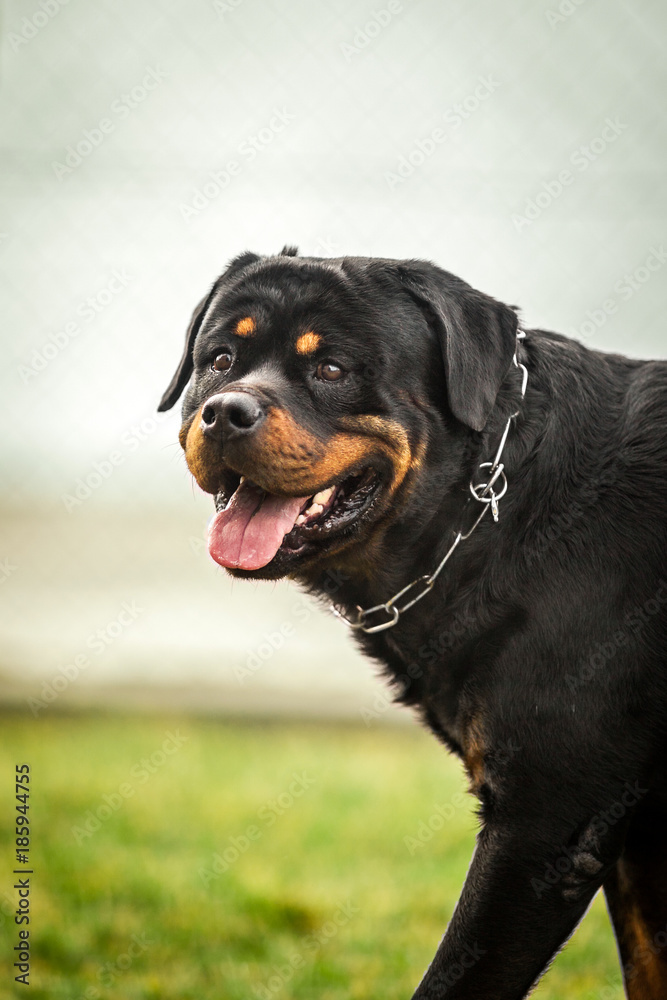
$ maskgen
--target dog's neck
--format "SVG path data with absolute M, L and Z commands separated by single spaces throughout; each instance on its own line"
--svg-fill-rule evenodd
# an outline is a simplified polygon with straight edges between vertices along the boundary
M 421 588 L 417 582 L 435 568 L 458 533 L 467 534 L 488 502 L 475 503 L 467 487 L 483 461 L 488 467 L 497 453 L 500 441 L 504 441 L 503 463 L 514 469 L 529 452 L 539 431 L 535 420 L 528 419 L 521 392 L 521 374 L 513 367 L 499 393 L 494 410 L 483 433 L 468 432 L 460 435 L 455 445 L 460 466 L 458 478 L 442 490 L 431 487 L 420 495 L 416 486 L 404 515 L 358 550 L 348 550 L 315 579 L 305 581 L 313 590 L 323 592 L 333 598 L 333 605 L 354 609 L 381 604 L 413 581 L 417 584 L 405 601 L 415 597 Z M 520 414 L 520 434 L 511 419 Z M 525 350 L 521 344 L 516 351 L 525 360 Z M 404 541 L 409 538 L 410 544 L 407 550 Z
M 499 523 L 487 516 L 476 532 L 462 543 L 424 603 L 408 610 L 384 642 L 371 641 L 374 656 L 380 647 L 411 646 L 415 632 L 429 616 L 429 609 L 437 608 L 441 617 L 464 599 L 476 606 L 483 596 L 489 606 L 505 602 L 509 582 L 501 571 L 504 558 L 513 568 L 511 584 L 515 584 L 516 569 L 529 554 L 516 551 L 540 522 L 546 529 L 555 494 L 561 496 L 563 482 L 584 484 L 595 467 L 595 425 L 592 419 L 584 439 L 567 418 L 567 407 L 551 405 L 555 396 L 566 400 L 574 381 L 586 378 L 586 367 L 594 355 L 581 346 L 574 364 L 569 354 L 565 365 L 560 363 L 560 340 L 531 330 L 519 356 L 529 367 L 528 391 L 515 426 L 511 427 L 503 457 L 509 483 L 507 495 L 501 501 Z M 306 581 L 310 588 L 354 617 L 359 609 L 381 604 L 410 582 L 433 571 L 458 531 L 467 532 L 478 513 L 476 504 L 468 502 L 466 491 L 470 472 L 494 454 L 507 417 L 517 406 L 516 379 L 508 379 L 502 388 L 484 433 L 470 437 L 469 463 L 460 482 L 443 497 L 436 512 L 419 525 L 419 516 L 404 524 L 397 520 L 367 560 L 365 552 L 333 564 L 315 580 Z M 591 414 L 597 402 L 591 395 Z M 548 439 L 550 447 L 540 447 Z

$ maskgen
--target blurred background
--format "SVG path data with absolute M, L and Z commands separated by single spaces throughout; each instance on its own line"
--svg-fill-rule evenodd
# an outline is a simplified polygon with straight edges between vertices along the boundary
M 3 745 L 9 769 L 26 747 L 42 762 L 41 849 L 56 850 L 48 834 L 62 821 L 62 883 L 49 883 L 36 962 L 45 996 L 73 996 L 94 982 L 103 996 L 253 996 L 268 988 L 274 954 L 251 951 L 259 921 L 274 949 L 279 934 L 267 913 L 270 880 L 260 861 L 268 837 L 238 862 L 246 895 L 218 898 L 226 914 L 248 899 L 247 940 L 223 970 L 213 956 L 210 983 L 190 967 L 155 985 L 156 952 L 141 955 L 117 984 L 100 983 L 101 958 L 124 954 L 127 913 L 109 891 L 109 878 L 128 886 L 128 845 L 135 836 L 154 864 L 162 815 L 186 823 L 173 783 L 205 780 L 216 807 L 198 818 L 211 843 L 181 863 L 183 891 L 223 892 L 224 878 L 202 887 L 201 859 L 243 831 L 270 795 L 291 786 L 293 772 L 307 765 L 310 732 L 343 799 L 328 798 L 331 824 L 348 816 L 346 767 L 359 784 L 360 827 L 344 832 L 361 845 L 376 809 L 395 817 L 395 805 L 372 798 L 406 758 L 422 760 L 425 774 L 463 788 L 458 770 L 404 712 L 392 708 L 374 667 L 357 654 L 346 631 L 292 585 L 233 582 L 209 561 L 202 538 L 213 504 L 192 482 L 177 442 L 178 411 L 159 416 L 154 409 L 176 365 L 191 310 L 230 257 L 246 249 L 269 254 L 292 242 L 305 254 L 428 257 L 490 294 L 521 307 L 525 325 L 557 329 L 599 348 L 641 357 L 664 356 L 666 11 L 652 0 L 451 0 L 386 0 L 316 4 L 300 0 L 170 0 L 130 5 L 107 0 L 7 0 L 2 6 L 2 198 L 0 209 L 3 309 L 0 405 L 3 411 L 0 564 L 1 699 L 8 713 Z M 177 718 L 206 767 L 200 772 L 180 754 L 150 781 L 152 828 L 133 797 L 89 842 L 97 853 L 113 831 L 119 867 L 86 891 L 70 871 L 81 846 L 72 830 L 147 752 L 157 754 Z M 433 926 L 405 938 L 402 966 L 380 990 L 369 955 L 326 975 L 320 950 L 311 962 L 319 997 L 408 996 L 447 922 L 447 906 L 434 890 Z M 305 880 L 301 902 L 284 904 L 279 932 L 299 939 L 325 915 L 297 916 L 327 893 L 310 891 Z M 452 876 L 452 906 L 474 841 L 474 818 L 457 811 L 466 845 Z M 592 990 L 616 967 L 611 938 L 603 938 L 598 973 L 588 958 Z M 312 996 L 315 980 L 294 973 L 269 995 Z M 160 966 L 189 949 L 187 930 L 164 935 Z M 434 810 L 431 785 L 404 822 L 414 831 Z M 291 833 L 299 854 L 324 843 L 307 824 Z M 110 908 L 99 924 L 85 917 L 98 891 Z M 67 903 L 74 933 L 59 928 L 58 901 Z M 207 747 L 223 754 L 211 785 Z M 324 854 L 321 872 L 342 871 L 340 858 Z M 370 752 L 369 731 L 386 744 L 385 756 Z M 361 746 L 378 771 L 357 768 Z M 142 908 L 152 890 L 141 884 L 133 904 Z M 402 864 L 413 858 L 394 830 Z

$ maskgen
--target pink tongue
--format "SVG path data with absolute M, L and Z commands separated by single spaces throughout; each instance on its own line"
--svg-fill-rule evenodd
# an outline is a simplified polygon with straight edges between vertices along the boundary
M 236 491 L 226 509 L 217 513 L 210 524 L 208 536 L 208 547 L 210 555 L 216 562 L 225 567 L 254 570 L 265 566 L 273 559 L 285 536 L 294 526 L 296 520 L 307 498 L 283 498 L 265 493 L 255 486 L 244 482 Z

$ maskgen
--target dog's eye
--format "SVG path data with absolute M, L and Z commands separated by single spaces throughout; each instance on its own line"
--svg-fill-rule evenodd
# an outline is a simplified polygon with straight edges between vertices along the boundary
M 346 371 L 339 365 L 334 362 L 321 362 L 316 369 L 316 377 L 321 380 L 328 381 L 336 381 L 342 378 Z
M 212 370 L 218 372 L 227 372 L 231 366 L 233 358 L 230 352 L 224 352 L 216 356 L 211 366 Z

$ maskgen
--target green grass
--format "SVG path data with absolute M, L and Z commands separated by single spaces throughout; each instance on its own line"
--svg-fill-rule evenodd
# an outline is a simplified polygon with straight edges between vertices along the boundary
M 197 719 L 88 716 L 53 716 L 35 722 L 9 714 L 2 723 L 0 801 L 2 848 L 2 997 L 29 996 L 34 1000 L 133 1000 L 140 997 L 158 1000 L 254 1000 L 257 987 L 269 985 L 271 1000 L 407 1000 L 435 950 L 458 897 L 472 851 L 476 825 L 471 796 L 457 797 L 465 786 L 459 765 L 428 735 L 419 731 L 322 725 L 234 724 Z M 544 1000 L 611 1000 L 622 996 L 614 944 L 602 900 L 598 898 L 570 944 L 559 957 L 534 995 Z M 32 877 L 31 920 L 32 973 L 30 990 L 12 984 L 8 958 L 15 940 L 11 879 L 14 857 L 12 820 L 14 764 L 31 764 Z M 82 827 L 86 814 L 103 806 L 105 795 L 117 806 L 94 833 L 77 843 L 72 828 Z M 435 813 L 436 804 L 446 807 L 444 828 L 420 847 L 406 847 Z M 140 761 L 159 751 L 168 730 L 188 737 L 175 753 L 155 757 L 148 775 Z M 215 853 L 232 860 L 226 872 L 213 872 Z M 124 782 L 134 793 L 125 799 L 118 790 Z M 144 944 L 129 955 L 134 934 Z M 235 861 L 230 838 L 242 849 Z

